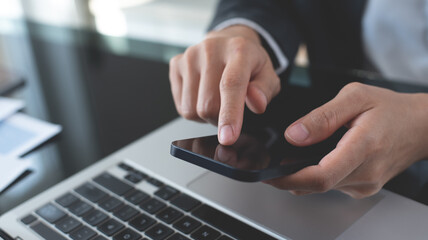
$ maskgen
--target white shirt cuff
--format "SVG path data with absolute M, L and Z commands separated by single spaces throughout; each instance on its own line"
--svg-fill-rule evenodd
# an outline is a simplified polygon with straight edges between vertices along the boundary
M 273 38 L 265 29 L 255 22 L 252 21 L 244 18 L 233 18 L 225 21 L 217 25 L 213 30 L 221 30 L 230 26 L 235 25 L 243 25 L 252 28 L 262 36 L 270 47 L 275 55 L 278 61 L 279 66 L 275 70 L 276 74 L 280 74 L 286 70 L 289 64 L 289 62 L 287 58 L 283 52 L 281 50 L 279 46 Z

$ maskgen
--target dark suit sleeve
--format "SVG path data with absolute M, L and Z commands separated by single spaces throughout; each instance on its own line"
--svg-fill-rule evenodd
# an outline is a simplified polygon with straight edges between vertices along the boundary
M 296 18 L 293 13 L 293 5 L 292 1 L 286 0 L 220 0 L 214 17 L 209 29 L 212 30 L 221 24 L 229 20 L 238 18 L 242 19 L 246 19 L 258 24 L 261 27 L 271 36 L 289 62 L 293 62 L 300 42 L 300 35 L 298 32 L 298 28 Z M 269 44 L 266 43 L 266 38 L 262 38 L 265 46 L 271 57 L 272 61 L 278 65 L 278 61 L 277 57 Z

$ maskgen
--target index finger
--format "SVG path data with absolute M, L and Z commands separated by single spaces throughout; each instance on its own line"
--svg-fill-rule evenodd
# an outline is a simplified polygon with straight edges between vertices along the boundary
M 218 130 L 219 142 L 224 145 L 231 145 L 238 139 L 242 126 L 244 109 L 248 86 L 251 75 L 251 70 L 247 64 L 239 59 L 234 58 L 226 65 L 220 83 L 220 96 L 221 100 L 219 116 L 219 126 Z

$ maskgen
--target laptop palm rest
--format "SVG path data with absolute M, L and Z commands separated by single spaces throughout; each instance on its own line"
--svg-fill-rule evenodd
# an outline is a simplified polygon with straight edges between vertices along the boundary
M 294 239 L 333 239 L 337 237 L 368 211 L 382 199 L 384 195 L 378 194 L 369 198 L 361 200 L 356 200 L 338 192 L 331 192 L 323 194 L 316 194 L 305 196 L 294 196 L 286 191 L 282 191 L 261 183 L 247 183 L 235 181 L 210 172 L 187 185 L 191 190 L 227 209 L 253 221 L 280 235 Z

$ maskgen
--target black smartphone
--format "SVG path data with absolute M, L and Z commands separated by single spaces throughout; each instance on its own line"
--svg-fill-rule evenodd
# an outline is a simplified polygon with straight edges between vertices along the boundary
M 327 154 L 334 149 L 344 131 L 339 131 L 327 140 L 311 146 L 305 147 L 297 147 L 290 144 L 286 141 L 282 132 L 278 131 L 274 128 L 265 128 L 243 132 L 234 145 L 228 146 L 221 145 L 218 141 L 216 135 L 187 139 L 179 140 L 172 142 L 170 151 L 171 155 L 230 178 L 241 181 L 250 182 L 262 181 L 279 177 L 294 173 L 308 166 L 318 164 L 321 159 Z
M 219 145 L 216 135 L 196 138 L 179 140 L 172 142 L 170 151 L 173 156 L 231 178 L 237 180 L 249 182 L 256 182 L 276 178 L 294 173 L 305 167 L 318 164 L 323 157 L 335 148 L 338 142 L 345 132 L 345 128 L 339 129 L 336 133 L 326 140 L 317 144 L 306 147 L 297 147 L 292 145 L 285 140 L 284 134 L 285 128 L 304 115 L 332 98 L 337 92 L 311 88 L 286 86 L 282 92 L 272 100 L 264 114 L 260 115 L 255 114 L 245 108 L 244 119 L 241 134 L 236 143 L 230 146 Z

